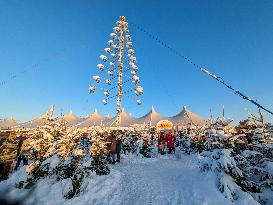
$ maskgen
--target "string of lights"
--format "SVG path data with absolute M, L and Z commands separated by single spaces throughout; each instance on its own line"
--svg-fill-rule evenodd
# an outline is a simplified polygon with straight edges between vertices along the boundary
M 101 72 L 97 75 L 92 76 L 93 80 L 96 82 L 96 86 L 92 85 L 89 85 L 89 92 L 94 93 L 101 86 L 106 87 L 107 90 L 102 94 L 106 95 L 102 101 L 103 105 L 107 105 L 109 100 L 114 99 L 112 98 L 117 97 L 116 104 L 117 117 L 116 120 L 116 126 L 120 128 L 121 120 L 121 111 L 122 99 L 123 95 L 129 93 L 134 93 L 138 97 L 143 94 L 144 90 L 139 84 L 140 80 L 139 76 L 137 74 L 138 70 L 138 66 L 136 64 L 137 59 L 134 54 L 133 45 L 128 26 L 124 16 L 120 16 L 119 20 L 117 21 L 112 33 L 110 33 L 111 40 L 108 41 L 109 47 L 104 49 L 105 53 L 99 56 L 99 57 L 102 62 L 96 65 Z M 123 91 L 123 85 L 131 81 L 134 88 L 129 90 Z M 141 99 L 136 99 L 137 105 L 141 105 Z M 100 82 L 104 79 L 105 84 Z M 106 78 L 102 76 L 106 74 Z
M 272 115 L 273 115 L 273 112 L 256 101 L 244 94 L 240 91 L 239 90 L 234 88 L 230 85 L 225 82 L 221 77 L 216 75 L 211 72 L 206 68 L 204 68 L 191 60 L 191 59 L 184 55 L 180 52 L 171 46 L 167 43 L 162 40 L 158 37 L 154 35 L 150 32 L 143 28 L 134 22 L 130 24 L 140 31 L 147 35 L 149 38 L 153 40 L 167 49 L 172 53 L 183 59 L 189 63 L 194 67 L 198 69 L 207 75 L 218 81 L 218 82 L 222 84 L 227 88 L 231 90 L 237 95 L 243 99 L 248 101 L 256 106 L 261 109 Z

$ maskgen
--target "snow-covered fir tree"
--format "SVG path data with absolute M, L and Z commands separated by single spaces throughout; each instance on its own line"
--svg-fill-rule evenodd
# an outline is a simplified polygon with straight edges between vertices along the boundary
M 96 130 L 92 130 L 88 133 L 91 137 L 91 151 L 90 149 L 91 155 L 91 166 L 94 171 L 99 175 L 104 175 L 109 174 L 110 170 L 108 166 L 107 157 L 108 153 L 108 149 L 107 149 L 109 142 L 107 141 L 108 133 L 106 132 L 100 132 Z
M 147 158 L 151 158 L 152 152 L 152 141 L 151 136 L 150 134 L 145 132 L 146 133 L 141 133 L 141 142 L 140 149 L 139 153 L 143 155 L 143 156 Z

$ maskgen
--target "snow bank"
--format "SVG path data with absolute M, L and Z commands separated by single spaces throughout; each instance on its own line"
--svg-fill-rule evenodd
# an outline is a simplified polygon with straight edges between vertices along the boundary
M 110 204 L 119 205 L 140 205 L 174 205 L 178 204 L 185 205 L 215 205 L 224 204 L 251 205 L 258 204 L 248 193 L 242 192 L 228 175 L 223 176 L 221 179 L 227 190 L 229 188 L 239 196 L 237 200 L 233 201 L 229 200 L 228 197 L 221 193 L 217 187 L 218 177 L 214 172 L 201 172 L 199 168 L 199 160 L 204 160 L 204 157 L 197 154 L 188 155 L 182 154 L 181 159 L 177 159 L 174 155 L 159 155 L 155 158 L 144 158 L 140 155 L 138 156 L 130 154 L 122 157 L 121 162 L 111 166 L 111 171 L 109 175 L 98 176 L 93 174 L 83 180 L 82 190 L 78 195 L 71 199 L 64 199 L 63 194 L 69 192 L 71 185 L 69 179 L 60 181 L 56 183 L 48 179 L 43 179 L 38 182 L 25 201 L 27 205 L 75 205 L 106 205 Z M 9 186 L 25 178 L 25 167 L 16 172 L 6 181 L 0 182 L 0 192 Z M 9 198 L 17 199 L 27 194 L 29 190 L 11 188 L 8 194 Z M 223 169 L 226 169 L 233 162 L 228 160 L 228 164 L 223 163 Z

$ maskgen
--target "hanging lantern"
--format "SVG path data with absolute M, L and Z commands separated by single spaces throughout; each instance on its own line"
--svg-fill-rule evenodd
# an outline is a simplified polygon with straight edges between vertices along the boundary
M 128 54 L 134 55 L 132 54 L 134 54 L 134 50 L 132 49 L 128 49 Z
M 117 21 L 116 24 L 116 26 L 119 26 L 120 25 L 120 21 Z
M 110 95 L 109 91 L 105 91 L 104 94 L 104 95 L 108 97 Z
M 130 47 L 131 49 L 133 45 L 131 41 L 129 41 L 126 43 L 126 47 L 130 49 Z
M 94 80 L 98 83 L 100 83 L 101 79 L 100 76 L 93 76 L 93 80 Z
M 111 62 L 108 64 L 112 67 L 115 67 L 115 64 L 112 62 Z
M 137 102 L 138 105 L 141 105 L 142 103 L 140 99 L 138 99 Z
M 111 33 L 110 35 L 112 39 L 117 40 L 118 38 L 119 37 L 115 34 L 117 33 Z
M 100 71 L 104 71 L 104 65 L 102 64 L 98 64 L 97 66 Z
M 121 32 L 120 31 L 119 27 L 114 27 L 113 30 L 115 33 Z
M 138 70 L 138 66 L 137 66 L 134 64 L 131 65 L 131 66 L 134 71 L 137 72 Z
M 128 41 L 131 41 L 131 36 L 129 35 L 125 35 L 125 39 Z
M 109 54 L 111 53 L 111 49 L 109 48 L 105 48 L 104 51 Z
M 112 47 L 116 50 L 120 49 L 119 48 L 119 46 L 115 44 L 112 44 Z
M 100 55 L 99 58 L 104 62 L 105 62 L 109 59 L 104 55 Z
M 106 104 L 108 103 L 106 99 L 103 99 L 102 102 L 104 105 L 108 105 Z
M 115 53 L 111 53 L 111 56 L 114 58 L 118 57 L 117 56 L 117 54 Z
M 109 76 L 113 76 L 113 72 L 112 71 L 108 71 L 107 73 Z
M 134 91 L 137 96 L 142 95 L 144 92 L 143 88 L 141 86 L 137 86 L 135 90 L 136 91 Z
M 113 40 L 109 40 L 108 43 L 111 47 L 114 43 Z
M 94 93 L 95 91 L 95 87 L 90 85 L 89 86 L 89 93 Z
M 132 56 L 131 55 L 130 60 L 131 62 L 135 63 L 136 61 L 136 57 Z
M 138 76 L 134 75 L 133 74 L 132 81 L 136 86 L 140 81 L 140 78 Z
M 108 79 L 106 79 L 105 82 L 107 85 L 111 85 L 111 81 Z

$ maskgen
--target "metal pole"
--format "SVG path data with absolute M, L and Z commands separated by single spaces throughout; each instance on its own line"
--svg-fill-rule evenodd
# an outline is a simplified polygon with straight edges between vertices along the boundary
M 123 68 L 123 64 L 124 46 L 124 41 L 125 23 L 125 18 L 124 16 L 120 16 L 119 21 L 120 19 L 119 30 L 120 28 L 119 46 L 119 50 L 118 67 L 118 86 L 117 103 L 117 112 L 116 127 L 119 128 L 121 124 L 121 111 L 122 93 L 122 82 Z

